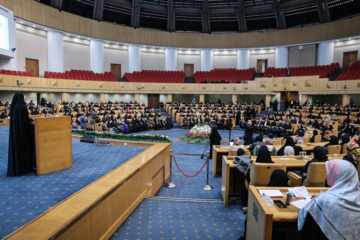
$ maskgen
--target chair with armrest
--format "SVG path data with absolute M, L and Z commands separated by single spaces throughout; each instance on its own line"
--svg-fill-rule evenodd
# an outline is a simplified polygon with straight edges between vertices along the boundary
M 340 154 L 341 152 L 341 145 L 330 145 L 326 148 L 328 148 L 328 154 Z
M 250 170 L 250 181 L 249 185 L 260 186 L 265 186 L 269 183 L 271 174 L 272 174 L 274 170 L 280 169 L 286 171 L 286 166 L 282 164 L 262 163 L 255 163 L 251 165 Z
M 292 186 L 296 186 L 317 187 L 324 187 L 325 185 L 326 173 L 325 162 L 313 162 L 308 166 L 307 177 L 304 181 L 303 181 L 302 177 L 293 172 L 288 172 L 288 176 L 290 179 L 290 183 Z

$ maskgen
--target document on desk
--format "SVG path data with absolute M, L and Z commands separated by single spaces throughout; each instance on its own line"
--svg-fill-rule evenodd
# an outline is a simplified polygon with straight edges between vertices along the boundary
M 311 200 L 311 196 L 307 196 L 306 198 L 299 200 L 291 202 L 290 203 L 296 207 L 300 209 L 304 208 Z
M 308 196 L 309 196 L 309 194 L 305 186 L 301 186 L 301 187 L 288 188 L 289 192 L 294 196 L 297 198 L 304 198 Z
M 260 195 L 262 196 L 263 193 L 267 194 L 270 197 L 283 197 L 283 195 L 280 190 L 259 190 Z

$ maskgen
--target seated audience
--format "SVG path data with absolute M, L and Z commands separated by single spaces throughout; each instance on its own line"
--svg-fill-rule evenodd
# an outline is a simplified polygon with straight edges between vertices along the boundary
M 294 148 L 295 154 L 295 155 L 299 155 L 300 153 L 301 150 L 302 152 L 302 147 L 300 146 L 296 146 L 292 137 L 287 137 L 286 140 L 285 145 L 280 148 L 277 153 L 278 156 L 282 156 L 284 155 L 284 151 L 286 146 L 290 146 Z

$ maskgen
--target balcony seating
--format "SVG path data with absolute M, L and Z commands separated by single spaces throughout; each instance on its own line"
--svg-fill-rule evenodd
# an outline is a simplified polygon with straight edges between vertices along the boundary
M 30 72 L 20 71 L 16 71 L 6 70 L 2 69 L 1 71 L 0 69 L 0 74 L 8 75 L 23 76 L 36 77 Z
M 360 79 L 360 61 L 356 61 L 358 62 L 353 63 L 351 67 L 350 67 L 345 71 L 340 74 L 336 79 L 337 81 L 340 80 L 353 80 Z
M 54 72 L 48 72 L 46 71 L 44 75 L 45 78 L 68 79 L 79 80 L 83 80 L 104 81 L 118 81 L 116 77 L 110 72 L 100 73 L 94 73 L 93 71 L 81 70 L 73 70 L 69 71 L 64 72 L 66 73 Z
M 228 82 L 239 83 L 254 79 L 253 78 L 255 73 L 255 68 L 246 69 L 242 70 L 229 68 L 221 68 L 217 69 L 214 69 L 210 71 L 199 71 L 194 74 L 194 79 L 195 83 L 208 83 L 209 81 L 214 83 L 230 83 Z
M 124 79 L 128 82 L 145 82 L 164 83 L 185 83 L 185 76 L 184 72 L 180 71 L 166 71 L 148 70 L 144 70 L 142 71 L 135 71 L 132 73 L 125 73 L 124 75 Z
M 305 67 L 301 67 L 289 68 L 291 76 L 306 76 L 319 75 L 321 79 L 322 78 L 326 78 L 328 77 L 336 71 L 339 67 L 339 63 L 333 63 L 329 65 L 313 66 Z
M 264 73 L 263 78 L 266 77 L 286 77 L 287 75 L 287 68 L 279 68 L 269 67 L 269 69 L 268 67 Z

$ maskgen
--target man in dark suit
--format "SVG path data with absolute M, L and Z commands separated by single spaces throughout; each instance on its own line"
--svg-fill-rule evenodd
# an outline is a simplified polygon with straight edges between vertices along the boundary
M 241 123 L 241 127 L 246 129 L 245 130 L 245 131 L 243 139 L 244 139 L 244 145 L 250 145 L 252 142 L 253 134 L 255 129 L 253 125 L 252 127 L 252 123 L 251 120 L 248 120 L 246 124 L 244 120 L 242 120 Z

